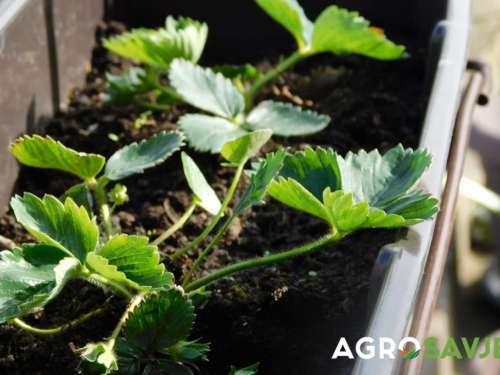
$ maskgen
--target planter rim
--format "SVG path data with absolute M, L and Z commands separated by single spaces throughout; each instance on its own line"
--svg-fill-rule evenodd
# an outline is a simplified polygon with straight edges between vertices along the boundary
M 434 154 L 433 164 L 419 184 L 434 196 L 441 197 L 445 179 L 446 168 L 461 90 L 461 79 L 466 67 L 471 11 L 471 0 L 448 0 L 446 18 L 438 23 L 431 39 L 431 55 L 433 44 L 440 45 L 437 66 L 424 122 L 420 143 L 420 147 L 429 148 Z M 373 310 L 365 336 L 375 339 L 373 345 L 377 347 L 380 338 L 387 337 L 393 339 L 397 345 L 407 334 L 418 296 L 421 279 L 423 274 L 435 228 L 435 221 L 423 223 L 409 229 L 406 239 L 382 248 L 379 254 L 372 277 L 379 280 L 380 290 L 373 306 Z M 369 360 L 357 359 L 353 374 L 362 375 L 398 374 L 404 360 L 399 356 L 395 359 L 386 358 L 382 359 L 376 357 Z

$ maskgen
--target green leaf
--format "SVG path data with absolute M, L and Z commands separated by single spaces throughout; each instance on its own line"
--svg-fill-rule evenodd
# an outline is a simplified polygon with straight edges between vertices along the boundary
M 315 150 L 308 148 L 304 151 L 297 152 L 293 155 L 288 155 L 280 172 L 279 176 L 286 180 L 291 179 L 300 184 L 318 200 L 322 200 L 324 190 L 328 187 L 333 191 L 340 190 L 342 187 L 340 170 L 337 156 L 332 149 L 325 150 L 319 147 Z
M 261 363 L 257 363 L 253 365 L 239 370 L 235 369 L 237 368 L 233 366 L 231 366 L 231 370 L 230 375 L 256 375 L 258 372 L 258 368 L 260 364 Z
M 81 263 L 75 258 L 63 258 L 66 254 L 56 247 L 44 245 L 30 245 L 22 249 L 16 248 L 12 251 L 6 251 L 0 252 L 0 324 L 13 318 L 31 313 L 46 304 L 58 295 L 69 278 L 78 274 L 81 269 Z
M 171 85 L 175 88 L 177 92 L 183 96 L 186 102 L 198 108 L 222 117 L 229 119 L 233 118 L 244 110 L 245 105 L 243 96 L 233 84 L 230 79 L 226 78 L 220 73 L 215 74 L 211 69 L 204 69 L 186 60 L 178 59 L 173 61 L 169 74 Z
M 308 19 L 299 3 L 295 0 L 255 0 L 273 19 L 281 24 L 293 35 L 297 42 L 299 50 L 310 44 L 312 34 L 313 26 L 312 22 Z
M 90 344 L 76 352 L 81 352 L 82 359 L 77 369 L 78 373 L 86 375 L 93 374 L 99 375 L 104 374 L 108 374 L 113 370 L 118 370 L 117 358 L 112 348 L 111 348 L 104 343 L 100 343 L 96 344 Z
M 150 354 L 162 349 L 170 347 L 182 341 L 185 341 L 191 330 L 194 320 L 194 308 L 189 300 L 186 300 L 181 290 L 174 288 L 167 291 L 163 291 L 147 294 L 144 299 L 129 315 L 125 325 L 123 331 L 127 339 L 144 352 Z
M 182 58 L 196 63 L 201 56 L 205 45 L 208 33 L 208 28 L 206 24 L 187 18 L 181 17 L 177 20 L 170 16 L 166 18 L 166 27 L 155 30 L 142 28 L 131 31 L 110 39 L 104 40 L 104 47 L 122 56 L 133 59 L 136 59 L 145 63 L 165 68 L 169 68 L 172 61 L 177 58 Z
M 256 67 L 248 63 L 243 65 L 230 65 L 230 64 L 215 66 L 210 69 L 215 73 L 221 73 L 223 76 L 232 80 L 236 78 L 240 78 L 244 81 L 254 80 L 260 77 L 262 74 Z
M 413 187 L 432 163 L 432 156 L 427 149 L 419 149 L 414 151 L 410 149 L 405 150 L 402 146 L 398 145 L 383 156 L 379 154 L 378 150 L 374 150 L 368 153 L 362 150 L 358 154 L 348 153 L 345 159 L 338 158 L 342 176 L 342 189 L 346 192 L 353 192 L 354 203 L 367 202 L 373 207 L 381 208 Z
M 272 131 L 269 129 L 261 129 L 247 134 L 226 143 L 223 147 L 221 151 L 222 156 L 227 160 L 232 163 L 239 165 L 246 163 L 246 161 L 257 154 L 262 147 L 268 142 L 272 135 Z
M 405 150 L 400 145 L 382 156 L 376 150 L 369 153 L 361 151 L 357 154 L 349 153 L 345 159 L 335 153 L 331 149 L 327 151 L 319 148 L 315 151 L 309 149 L 287 157 L 277 179 L 272 182 L 268 190 L 270 195 L 285 204 L 321 218 L 331 224 L 334 232 L 344 235 L 360 228 L 383 227 L 391 228 L 412 225 L 432 219 L 438 210 L 437 206 L 438 200 L 413 188 L 430 164 L 432 159 L 427 150 Z
M 328 222 L 329 222 L 330 218 L 326 209 L 320 200 L 317 199 L 314 195 L 298 182 L 290 178 L 287 180 L 280 176 L 278 181 L 273 181 L 268 189 L 268 193 L 275 199 L 291 207 L 318 217 Z
M 110 180 L 120 180 L 135 174 L 143 173 L 144 169 L 150 168 L 162 163 L 176 151 L 180 149 L 184 144 L 183 142 L 184 138 L 183 134 L 177 131 L 164 132 L 154 135 L 147 140 L 144 140 L 139 143 L 133 143 L 122 148 L 112 155 L 108 161 L 105 168 L 105 176 Z
M 93 216 L 92 209 L 93 203 L 92 194 L 89 187 L 86 183 L 81 183 L 83 184 L 78 184 L 72 187 L 65 192 L 59 199 L 63 204 L 64 204 L 67 199 L 70 198 L 74 201 L 77 206 L 82 206 L 86 209 L 90 216 Z
M 103 99 L 104 102 L 119 104 L 128 104 L 137 95 L 146 93 L 151 91 L 155 88 L 147 81 L 147 75 L 144 69 L 137 67 L 132 67 L 134 68 L 126 69 L 121 76 L 111 74 L 107 72 L 106 75 L 107 80 L 106 93 L 105 97 Z
M 228 142 L 234 140 L 244 135 L 249 133 L 230 121 L 223 118 L 199 114 L 188 114 L 181 117 L 178 122 L 180 128 L 183 132 L 191 147 L 201 152 L 219 153 L 224 145 Z
M 119 373 L 129 375 L 157 375 L 161 374 L 168 375 L 194 375 L 189 368 L 180 364 L 162 358 L 156 359 L 144 354 L 143 352 L 132 343 L 122 338 L 118 338 L 114 347 L 116 355 L 118 359 Z M 144 362 L 148 362 L 142 372 L 141 371 L 141 366 Z
M 58 248 L 64 251 L 69 256 L 75 257 L 83 263 L 86 259 L 87 253 L 94 251 L 97 245 L 99 232 L 96 224 L 94 220 L 90 218 L 88 213 L 83 206 L 79 208 L 70 198 L 66 199 L 64 206 L 56 197 L 49 195 L 45 195 L 43 201 L 37 197 L 29 193 L 25 193 L 24 198 L 16 195 L 11 201 L 11 205 L 13 209 L 17 220 L 34 236 L 44 243 Z
M 249 186 L 233 211 L 233 215 L 238 215 L 251 206 L 256 205 L 264 204 L 263 198 L 265 195 L 269 186 L 283 165 L 283 161 L 287 154 L 288 148 L 286 149 L 278 150 L 276 154 L 272 153 L 266 155 L 266 158 L 260 162 L 258 169 L 251 176 L 251 181 Z
M 321 115 L 316 112 L 308 110 L 304 110 L 300 107 L 287 103 L 268 101 L 264 101 L 249 113 L 246 119 L 246 123 L 250 129 L 255 130 L 265 128 L 271 129 L 275 135 L 284 136 L 292 136 L 307 135 L 319 132 L 325 128 L 330 122 L 330 117 L 325 115 Z
M 138 290 L 152 290 L 168 287 L 173 279 L 173 274 L 165 272 L 164 265 L 159 263 L 160 256 L 155 246 L 148 246 L 148 237 L 129 236 L 122 234 L 113 237 L 101 248 L 94 253 L 88 254 L 86 264 L 89 269 L 107 278 L 127 285 Z
M 331 52 L 338 55 L 344 55 L 350 53 L 355 53 L 382 60 L 388 60 L 399 59 L 405 56 L 405 47 L 400 45 L 396 45 L 385 37 L 383 30 L 369 27 L 369 22 L 360 16 L 358 12 L 351 12 L 333 5 L 324 10 L 315 22 L 312 37 L 311 47 L 314 53 L 325 52 Z
M 193 192 L 198 201 L 197 204 L 213 215 L 217 214 L 221 208 L 221 203 L 214 190 L 210 187 L 203 174 L 193 160 L 184 151 L 181 154 L 184 172 L 189 186 Z
M 89 180 L 95 177 L 102 169 L 106 159 L 100 155 L 81 153 L 73 150 L 66 147 L 61 143 L 54 140 L 48 136 L 43 138 L 35 134 L 33 137 L 25 136 L 20 138 L 10 146 L 10 150 L 21 163 L 32 167 L 54 169 L 60 170 L 74 174 L 85 180 Z
M 209 344 L 198 343 L 199 339 L 194 341 L 182 341 L 177 344 L 166 349 L 161 351 L 165 353 L 170 355 L 175 362 L 179 362 L 184 364 L 188 364 L 192 366 L 197 369 L 195 361 L 208 361 L 207 354 L 210 350 Z

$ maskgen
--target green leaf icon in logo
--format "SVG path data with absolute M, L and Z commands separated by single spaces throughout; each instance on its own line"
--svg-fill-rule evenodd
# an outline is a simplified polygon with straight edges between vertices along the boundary
M 419 356 L 420 352 L 420 350 L 416 350 L 415 349 L 411 350 L 404 355 L 403 358 L 408 359 L 413 359 Z

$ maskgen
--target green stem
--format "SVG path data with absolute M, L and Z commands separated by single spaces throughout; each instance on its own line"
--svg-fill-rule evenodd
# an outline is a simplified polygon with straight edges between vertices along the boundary
M 163 93 L 180 102 L 184 102 L 185 101 L 183 96 L 174 90 L 164 86 L 157 82 L 156 81 L 155 87 L 161 91 Z
M 129 299 L 133 297 L 133 296 L 124 286 L 119 283 L 109 279 L 99 274 L 93 273 L 91 273 L 88 271 L 85 273 L 81 275 L 84 276 L 88 278 L 96 281 L 99 283 L 107 286 L 114 290 L 120 294 L 125 298 Z
M 99 205 L 106 234 L 109 239 L 114 233 L 112 226 L 111 220 L 110 209 L 106 197 L 105 193 L 104 188 L 108 181 L 106 177 L 102 177 L 96 182 L 91 183 L 91 186 L 94 191 Z
M 248 91 L 245 96 L 246 111 L 250 110 L 255 96 L 258 91 L 263 86 L 278 75 L 306 57 L 310 55 L 310 52 L 308 51 L 299 50 L 284 60 L 280 63 L 274 68 L 269 71 L 254 82 Z
M 122 328 L 126 321 L 128 317 L 128 314 L 133 311 L 134 308 L 141 302 L 142 298 L 146 293 L 147 292 L 142 292 L 134 296 L 129 305 L 125 311 L 116 327 L 106 345 L 109 349 L 113 349 L 113 348 Z
M 91 312 L 69 323 L 56 328 L 48 329 L 41 329 L 33 327 L 27 324 L 23 321 L 17 318 L 13 318 L 12 322 L 21 328 L 32 333 L 42 335 L 50 335 L 59 334 L 77 326 L 94 317 L 102 314 L 110 309 L 109 307 L 102 307 Z
M 198 244 L 202 242 L 205 237 L 211 232 L 218 222 L 222 216 L 230 201 L 235 191 L 244 168 L 244 164 L 239 165 L 235 174 L 233 181 L 223 202 L 221 208 L 208 227 L 204 230 L 202 234 L 196 238 L 194 242 L 189 245 L 171 256 L 171 259 L 175 259 L 181 256 L 197 246 Z
M 181 218 L 166 231 L 154 241 L 151 243 L 153 246 L 157 246 L 167 239 L 174 233 L 182 227 L 189 219 L 197 205 L 197 200 L 195 199 L 188 208 Z
M 132 102 L 138 105 L 148 109 L 156 111 L 165 112 L 169 111 L 172 108 L 168 105 L 154 103 L 134 97 L 133 99 L 132 97 Z
M 184 280 L 182 286 L 183 288 L 187 286 L 189 282 L 195 271 L 202 261 L 208 254 L 212 249 L 215 244 L 226 230 L 237 215 L 232 215 L 226 222 L 222 228 L 221 228 L 213 239 L 207 247 L 199 256 L 189 271 L 188 274 Z
M 290 258 L 299 256 L 307 253 L 329 244 L 337 241 L 343 237 L 343 235 L 339 235 L 331 234 L 316 241 L 305 245 L 304 246 L 276 254 L 259 258 L 252 259 L 231 265 L 217 271 L 191 283 L 184 288 L 185 292 L 193 291 L 210 283 L 237 272 L 244 270 L 285 260 Z

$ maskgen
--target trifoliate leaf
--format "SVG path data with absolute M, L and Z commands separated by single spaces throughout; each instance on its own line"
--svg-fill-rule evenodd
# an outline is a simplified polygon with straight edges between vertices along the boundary
M 90 344 L 77 352 L 81 352 L 82 359 L 77 369 L 78 372 L 85 375 L 93 374 L 97 375 L 108 374 L 113 370 L 118 370 L 117 358 L 112 348 L 111 348 L 104 343 L 100 343 L 96 344 Z
M 43 306 L 58 295 L 69 278 L 78 274 L 81 269 L 81 264 L 76 258 L 63 258 L 66 254 L 56 247 L 44 245 L 30 245 L 24 249 L 16 248 L 12 251 L 6 251 L 0 252 L 0 323 L 4 323 L 10 319 L 31 313 Z
M 199 114 L 188 114 L 183 116 L 179 120 L 179 125 L 189 143 L 190 146 L 198 151 L 204 152 L 219 153 L 224 145 L 228 142 L 249 133 L 230 121 L 223 118 Z
M 345 159 L 338 158 L 342 176 L 342 189 L 346 192 L 353 192 L 354 203 L 367 202 L 373 207 L 382 207 L 390 201 L 411 189 L 432 163 L 432 156 L 427 149 L 419 149 L 414 151 L 410 149 L 405 150 L 402 146 L 398 145 L 383 156 L 376 150 L 369 152 L 361 151 L 357 154 L 349 152 Z
M 181 153 L 184 172 L 189 186 L 193 192 L 198 201 L 197 204 L 213 215 L 217 214 L 221 208 L 221 203 L 214 190 L 210 187 L 203 174 L 193 160 L 184 152 Z
M 21 163 L 32 167 L 54 169 L 60 170 L 74 174 L 84 180 L 89 180 L 96 176 L 102 169 L 106 159 L 100 155 L 81 153 L 73 150 L 66 147 L 61 143 L 54 140 L 48 136 L 43 138 L 35 134 L 33 137 L 25 136 L 20 138 L 10 146 L 10 150 Z
M 232 163 L 239 165 L 243 164 L 258 153 L 261 148 L 268 142 L 272 135 L 272 131 L 269 129 L 261 129 L 247 134 L 240 137 L 227 143 L 222 147 L 221 154 L 225 159 Z
M 129 236 L 122 234 L 113 237 L 101 248 L 94 253 L 88 254 L 87 261 L 87 268 L 107 278 L 127 285 L 138 290 L 146 290 L 166 288 L 169 286 L 173 278 L 173 274 L 165 272 L 164 265 L 159 263 L 160 256 L 155 246 L 148 246 L 148 237 Z
M 208 68 L 204 69 L 186 60 L 177 59 L 172 62 L 169 74 L 171 85 L 175 88 L 177 92 L 183 96 L 186 102 L 198 108 L 222 117 L 229 119 L 233 118 L 244 110 L 245 105 L 243 96 L 233 84 L 230 79 L 226 78 L 220 73 L 216 74 Z
M 254 80 L 260 77 L 262 74 L 257 68 L 250 64 L 238 65 L 233 65 L 227 64 L 223 65 L 211 67 L 211 70 L 215 73 L 221 73 L 225 77 L 230 79 L 241 78 L 243 81 Z
M 304 110 L 300 107 L 287 103 L 268 101 L 264 101 L 251 111 L 246 119 L 246 123 L 250 129 L 255 130 L 265 128 L 271 129 L 275 135 L 286 136 L 290 136 L 307 135 L 316 133 L 326 128 L 330 121 L 330 117 L 325 115 L 321 115 L 316 112 L 308 110 Z
M 238 370 L 233 366 L 231 366 L 231 370 L 230 375 L 256 375 L 258 372 L 258 368 L 260 364 L 261 363 L 258 363 L 251 366 Z
M 147 140 L 144 140 L 139 143 L 133 143 L 122 148 L 112 155 L 106 164 L 104 176 L 111 180 L 119 180 L 138 173 L 143 173 L 144 169 L 150 168 L 163 162 L 176 151 L 180 149 L 184 144 L 183 142 L 184 138 L 183 134 L 177 131 L 172 131 L 164 132 L 154 135 Z
M 127 104 L 131 102 L 132 98 L 139 94 L 143 94 L 151 91 L 155 88 L 148 82 L 146 72 L 144 69 L 137 67 L 133 67 L 124 71 L 122 75 L 114 75 L 107 72 L 106 75 L 107 81 L 106 94 L 103 101 L 118 104 Z
M 170 347 L 182 341 L 186 340 L 191 330 L 194 320 L 194 308 L 189 300 L 185 299 L 183 292 L 175 288 L 169 290 L 157 292 L 146 295 L 143 300 L 129 315 L 125 325 L 123 331 L 127 339 L 144 352 L 150 354 L 162 349 Z
M 344 55 L 350 53 L 355 53 L 382 60 L 391 60 L 403 58 L 405 54 L 405 47 L 394 43 L 387 39 L 381 29 L 373 28 L 369 28 L 369 22 L 360 16 L 358 12 L 351 12 L 333 5 L 324 10 L 315 22 L 312 37 L 311 47 L 314 53 L 325 52 L 331 52 L 338 55 Z
M 307 45 L 310 45 L 313 27 L 312 22 L 308 19 L 299 3 L 295 0 L 255 0 L 273 19 L 281 24 L 293 35 L 297 42 L 299 49 L 301 49 Z
M 110 39 L 104 40 L 104 47 L 122 56 L 165 68 L 169 68 L 172 61 L 176 58 L 182 58 L 196 63 L 201 56 L 205 45 L 208 33 L 208 28 L 206 24 L 187 18 L 181 17 L 177 20 L 170 16 L 166 20 L 166 26 L 157 30 L 139 28 Z
M 399 145 L 383 156 L 376 151 L 369 153 L 362 151 L 355 155 L 350 152 L 345 159 L 330 150 L 326 151 L 320 148 L 315 151 L 310 149 L 285 158 L 284 165 L 278 175 L 278 179 L 273 181 L 268 191 L 271 196 L 288 205 L 321 218 L 331 224 L 334 232 L 344 235 L 360 228 L 383 227 L 398 227 L 416 224 L 425 220 L 431 220 L 437 211 L 438 200 L 416 190 L 411 190 L 431 163 L 431 157 L 426 150 L 405 150 Z
M 287 154 L 287 149 L 277 150 L 276 154 L 273 153 L 267 154 L 265 159 L 261 161 L 255 173 L 251 175 L 251 182 L 241 199 L 234 209 L 233 214 L 238 215 L 251 206 L 255 205 L 259 205 L 264 203 L 262 199 L 265 195 L 269 186 L 283 165 L 283 161 Z
M 18 222 L 24 226 L 27 231 L 44 243 L 58 248 L 66 252 L 67 256 L 75 257 L 83 263 L 86 259 L 87 253 L 94 251 L 97 245 L 99 232 L 95 221 L 90 218 L 88 213 L 84 207 L 78 207 L 71 198 L 66 199 L 64 205 L 56 198 L 50 195 L 45 195 L 43 201 L 37 197 L 29 193 L 25 193 L 24 197 L 16 196 L 11 200 L 11 204 Z
M 64 205 L 66 199 L 70 198 L 74 201 L 77 206 L 82 206 L 86 209 L 90 216 L 94 215 L 92 214 L 93 201 L 92 194 L 89 187 L 86 183 L 81 183 L 83 184 L 78 184 L 72 187 L 65 192 L 59 199 Z

